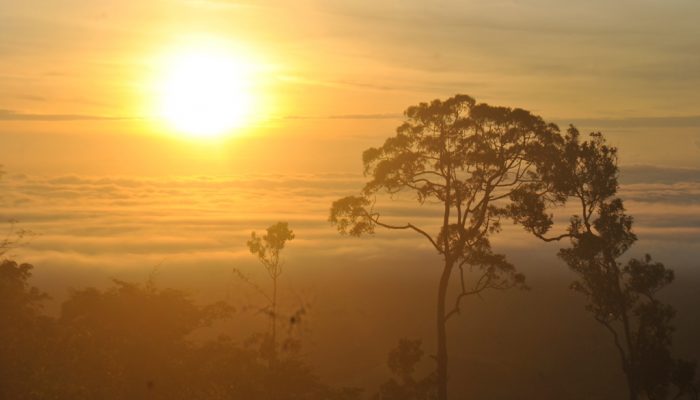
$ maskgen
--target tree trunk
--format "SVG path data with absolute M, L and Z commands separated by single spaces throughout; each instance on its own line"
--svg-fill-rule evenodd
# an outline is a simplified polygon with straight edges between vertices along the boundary
M 628 359 L 624 371 L 626 376 L 629 392 L 629 400 L 638 400 L 639 396 L 638 390 L 639 388 L 637 377 L 637 359 L 635 350 L 633 346 L 629 321 L 626 310 L 623 308 L 622 316 L 623 318 L 623 324 L 626 342 L 628 347 Z
M 273 285 L 272 308 L 271 317 L 272 321 L 271 344 L 272 346 L 271 351 L 270 366 L 274 365 L 276 361 L 277 357 L 277 343 L 276 338 L 277 334 L 276 330 L 277 312 L 277 277 L 273 277 Z
M 637 371 L 637 359 L 635 350 L 633 346 L 628 316 L 626 310 L 623 308 L 622 314 L 625 337 L 628 348 L 628 361 L 624 372 L 626 376 L 629 390 L 629 400 L 637 400 L 639 396 L 638 390 Z
M 443 238 L 443 245 L 444 265 L 439 284 L 437 304 L 437 314 L 436 318 L 437 328 L 437 353 L 436 357 L 437 365 L 437 400 L 447 400 L 448 366 L 447 340 L 446 327 L 446 299 L 453 262 L 450 251 L 449 233 L 451 204 L 451 175 L 447 174 L 445 186 L 447 195 L 445 201 L 444 208 L 442 232 L 444 233 Z
M 638 400 L 638 395 L 636 386 L 637 386 L 632 376 L 628 373 L 626 373 L 627 380 L 628 384 L 629 394 L 629 400 Z
M 620 271 L 617 263 L 612 255 L 606 250 L 605 255 L 606 261 L 614 274 L 614 278 L 616 285 L 619 311 L 621 315 L 624 337 L 627 348 L 627 361 L 623 356 L 624 371 L 626 376 L 629 392 L 629 400 L 637 400 L 639 397 L 639 383 L 637 378 L 638 374 L 637 365 L 638 367 L 637 353 L 633 341 L 632 329 L 631 329 L 627 306 L 621 284 L 622 279 L 620 275 Z
M 437 304 L 437 353 L 436 357 L 437 365 L 437 388 L 438 400 L 447 400 L 448 366 L 447 340 L 446 327 L 446 298 L 450 276 L 453 266 L 453 262 L 446 258 L 444 268 L 440 279 L 439 286 Z

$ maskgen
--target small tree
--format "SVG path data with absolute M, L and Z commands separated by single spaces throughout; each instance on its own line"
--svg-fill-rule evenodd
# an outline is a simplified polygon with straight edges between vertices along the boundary
M 414 375 L 416 367 L 423 357 L 422 342 L 419 340 L 400 339 L 397 347 L 391 350 L 387 358 L 387 365 L 394 376 L 380 386 L 378 393 L 374 396 L 374 400 L 434 400 L 436 395 L 435 388 L 435 373 L 433 372 L 422 378 L 417 379 Z
M 295 236 L 292 230 L 290 230 L 287 222 L 279 222 L 267 228 L 267 233 L 262 236 L 258 236 L 255 232 L 251 232 L 251 238 L 247 243 L 250 252 L 258 257 L 258 260 L 262 263 L 272 282 L 272 295 L 269 299 L 270 303 L 268 314 L 270 317 L 270 360 L 271 365 L 276 359 L 277 339 L 277 281 L 282 272 L 282 262 L 280 258 L 280 253 L 287 241 L 293 240 Z
M 18 248 L 26 244 L 27 243 L 27 239 L 34 235 L 32 232 L 25 229 L 19 229 L 16 227 L 17 221 L 12 219 L 7 221 L 9 226 L 5 235 L 0 241 L 0 257 L 7 256 L 9 252 Z
M 0 238 L 0 257 L 6 256 L 8 252 L 21 246 L 26 243 L 25 239 L 34 235 L 32 232 L 24 229 L 17 229 L 16 225 L 17 221 L 13 219 L 10 219 L 6 221 L 9 225 L 4 237 Z M 0 164 L 0 179 L 5 173 Z
M 524 288 L 524 278 L 503 256 L 492 251 L 489 236 L 500 229 L 499 219 L 510 212 L 509 202 L 517 202 L 527 196 L 511 196 L 517 192 L 526 192 L 536 196 L 547 196 L 549 189 L 542 186 L 542 171 L 549 170 L 556 155 L 551 152 L 562 140 L 557 127 L 524 110 L 478 104 L 470 96 L 458 95 L 444 101 L 438 100 L 409 107 L 405 112 L 405 122 L 398 127 L 396 135 L 386 140 L 383 146 L 366 150 L 363 154 L 364 172 L 369 178 L 360 196 L 345 197 L 333 203 L 329 219 L 341 233 L 356 236 L 373 233 L 377 227 L 393 230 L 410 230 L 425 238 L 442 260 L 436 308 L 437 350 L 437 391 L 439 400 L 447 399 L 448 363 L 446 322 L 460 311 L 460 302 L 464 297 L 490 289 Z M 403 192 L 414 193 L 419 204 L 439 204 L 434 220 L 440 225 L 436 233 L 411 223 L 391 223 L 374 210 L 374 197 L 382 191 L 391 195 Z M 459 272 L 459 292 L 451 308 L 446 304 L 450 280 L 455 270 Z M 467 282 L 465 270 L 476 271 L 477 275 L 472 282 Z
M 615 197 L 618 186 L 617 149 L 607 145 L 601 133 L 592 133 L 590 140 L 582 142 L 578 131 L 572 126 L 568 131 L 559 164 L 550 178 L 554 179 L 552 183 L 562 194 L 575 200 L 580 207 L 580 213 L 572 216 L 566 233 L 551 237 L 545 236 L 553 224 L 553 216 L 545 211 L 546 201 L 524 193 L 515 194 L 526 200 L 516 203 L 520 209 L 513 207 L 512 215 L 536 236 L 548 242 L 569 238 L 571 246 L 560 250 L 559 255 L 576 274 L 577 280 L 571 285 L 572 289 L 583 294 L 589 300 L 586 308 L 596 320 L 610 332 L 621 361 L 622 368 L 626 376 L 630 399 L 667 399 L 671 383 L 676 385 L 678 392 L 675 398 L 694 393 L 692 383 L 695 367 L 694 363 L 673 358 L 670 351 L 673 328 L 671 324 L 675 311 L 672 307 L 659 301 L 655 294 L 674 280 L 674 272 L 647 255 L 641 260 L 633 258 L 624 263 L 619 260 L 638 238 L 632 231 L 632 217 L 626 214 L 622 200 Z

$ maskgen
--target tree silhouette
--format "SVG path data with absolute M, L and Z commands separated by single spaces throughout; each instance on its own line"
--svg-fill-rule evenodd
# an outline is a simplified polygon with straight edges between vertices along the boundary
M 32 286 L 28 282 L 32 274 L 33 266 L 25 263 L 21 264 L 10 260 L 3 260 L 0 264 L 0 398 L 24 398 L 26 394 L 36 392 L 36 384 L 44 379 L 44 371 L 40 368 L 42 358 L 47 355 L 45 343 L 39 340 L 43 336 L 52 331 L 51 321 L 41 315 L 42 304 L 50 297 L 37 288 Z
M 13 219 L 11 219 L 6 222 L 10 225 L 5 235 L 0 241 L 0 257 L 7 255 L 9 251 L 16 249 L 20 247 L 26 243 L 26 238 L 32 236 L 33 233 L 25 229 L 19 229 L 16 227 L 17 221 Z
M 518 202 L 533 196 L 548 196 L 550 192 L 541 176 L 543 171 L 549 170 L 556 155 L 552 152 L 562 140 L 557 127 L 524 110 L 478 104 L 469 96 L 457 95 L 444 101 L 438 100 L 409 107 L 405 112 L 405 122 L 398 127 L 396 135 L 386 140 L 382 147 L 367 149 L 363 154 L 364 172 L 369 178 L 360 196 L 346 197 L 333 202 L 329 219 L 341 233 L 356 236 L 373 233 L 377 227 L 393 230 L 410 230 L 425 238 L 442 258 L 442 270 L 439 282 L 436 310 L 437 345 L 437 382 L 438 400 L 447 399 L 448 364 L 446 322 L 459 311 L 462 298 L 490 289 L 525 288 L 524 278 L 505 257 L 492 251 L 489 236 L 500 229 L 500 219 L 519 207 L 510 207 L 509 203 Z M 386 220 L 374 208 L 374 197 L 381 192 L 393 194 L 412 191 L 420 204 L 440 204 L 434 217 L 441 227 L 433 233 L 412 223 L 396 224 Z M 451 309 L 447 309 L 447 294 L 451 276 L 456 269 L 459 273 L 460 290 Z M 465 270 L 476 271 L 479 275 L 471 282 L 466 281 Z M 529 195 L 513 196 L 516 192 Z
M 287 241 L 294 240 L 294 233 L 289 228 L 287 222 L 279 222 L 267 228 L 266 232 L 263 236 L 259 236 L 254 232 L 251 233 L 251 238 L 247 243 L 250 252 L 258 257 L 272 281 L 272 294 L 269 298 L 270 304 L 268 312 L 270 319 L 271 328 L 269 348 L 270 363 L 272 364 L 276 361 L 277 351 L 277 281 L 282 272 L 282 263 L 280 259 L 280 253 Z
M 423 357 L 422 344 L 420 340 L 415 340 L 401 339 L 396 348 L 391 350 L 387 358 L 387 365 L 395 377 L 382 384 L 378 393 L 374 396 L 374 400 L 432 400 L 436 398 L 435 383 L 436 376 L 434 372 L 420 379 L 416 379 L 414 375 L 416 367 Z
M 238 344 L 225 335 L 211 340 L 201 336 L 211 324 L 231 315 L 231 307 L 221 302 L 204 305 L 197 304 L 190 293 L 179 290 L 159 287 L 150 279 L 144 284 L 114 280 L 111 287 L 104 289 L 88 288 L 71 291 L 69 298 L 62 305 L 60 318 L 55 323 L 57 329 L 45 331 L 34 338 L 21 355 L 32 368 L 23 368 L 13 376 L 17 382 L 22 382 L 21 389 L 1 398 L 58 399 L 84 400 L 91 399 L 226 399 L 239 398 L 255 400 L 289 399 L 302 400 L 346 400 L 358 398 L 359 392 L 354 389 L 336 389 L 324 384 L 309 366 L 300 359 L 290 357 L 277 361 L 272 369 L 267 358 L 256 349 Z M 28 358 L 35 346 L 46 356 L 37 362 Z M 42 372 L 41 379 L 28 379 L 28 371 Z
M 588 141 L 581 141 L 579 132 L 572 125 L 567 132 L 559 164 L 550 178 L 554 179 L 553 186 L 580 205 L 580 213 L 572 216 L 566 233 L 551 237 L 545 236 L 552 226 L 553 216 L 546 213 L 546 200 L 520 194 L 529 201 L 520 201 L 512 210 L 512 215 L 537 237 L 548 242 L 568 238 L 572 245 L 559 251 L 559 255 L 578 276 L 571 288 L 585 296 L 588 302 L 586 308 L 596 320 L 610 332 L 621 361 L 622 368 L 626 376 L 630 399 L 667 399 L 669 394 L 669 386 L 673 383 L 678 388 L 675 399 L 695 391 L 692 385 L 695 369 L 695 363 L 672 358 L 670 350 L 673 328 L 671 321 L 675 313 L 674 308 L 658 300 L 657 293 L 674 280 L 674 273 L 659 262 L 654 262 L 648 254 L 642 260 L 633 258 L 624 263 L 619 260 L 638 238 L 632 231 L 632 217 L 626 214 L 622 200 L 615 197 L 618 187 L 617 149 L 607 145 L 601 133 L 592 133 Z
M 23 229 L 18 229 L 16 225 L 17 221 L 13 219 L 10 219 L 6 221 L 9 225 L 4 237 L 0 238 L 0 257 L 6 256 L 8 252 L 21 246 L 26 243 L 25 239 L 29 237 L 33 236 L 33 232 Z M 0 164 L 0 179 L 5 173 Z
M 145 284 L 139 284 L 115 280 L 113 286 L 105 290 L 90 288 L 71 291 L 69 298 L 62 304 L 59 322 L 61 331 L 54 359 L 57 377 L 52 381 L 58 381 L 62 397 L 78 399 L 87 398 L 115 399 L 126 398 L 193 398 L 192 392 L 188 397 L 184 391 L 197 390 L 197 383 L 185 384 L 184 380 L 198 366 L 184 363 L 193 348 L 187 336 L 231 314 L 231 307 L 221 302 L 201 306 L 196 304 L 191 295 L 180 290 L 158 288 L 150 278 Z

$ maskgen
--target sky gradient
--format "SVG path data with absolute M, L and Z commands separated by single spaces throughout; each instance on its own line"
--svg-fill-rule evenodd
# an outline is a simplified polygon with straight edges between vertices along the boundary
M 700 167 L 700 55 L 691 49 L 700 47 L 699 3 L 692 1 L 636 1 L 572 3 L 549 1 L 438 2 L 404 1 L 274 1 L 162 0 L 145 2 L 79 1 L 0 3 L 0 162 L 8 174 L 0 181 L 2 217 L 15 219 L 39 234 L 26 251 L 30 261 L 46 264 L 107 266 L 116 263 L 144 267 L 165 259 L 189 265 L 202 257 L 225 260 L 244 253 L 244 239 L 250 231 L 280 220 L 290 221 L 306 251 L 381 253 L 382 243 L 338 238 L 325 219 L 333 199 L 358 192 L 362 184 L 361 151 L 384 142 L 401 122 L 404 108 L 420 102 L 464 92 L 488 103 L 526 108 L 563 127 L 573 122 L 584 131 L 601 131 L 619 149 L 623 189 L 643 240 L 660 241 L 683 251 L 664 251 L 687 265 L 698 246 L 682 238 L 698 234 Z M 160 72 L 162 55 L 192 39 L 223 42 L 254 66 L 254 89 L 264 102 L 253 124 L 216 140 L 183 138 L 149 115 L 153 81 Z M 399 218 L 430 216 L 430 210 L 416 210 L 406 198 Z M 505 234 L 506 243 L 518 242 Z M 114 252 L 125 254 L 115 262 Z
M 7 255 L 35 265 L 32 282 L 54 298 L 47 310 L 55 315 L 72 288 L 108 286 L 113 278 L 141 282 L 155 275 L 159 285 L 193 291 L 199 300 L 226 300 L 239 305 L 254 297 L 236 277 L 234 267 L 261 283 L 266 277 L 245 244 L 252 230 L 260 232 L 277 221 L 288 221 L 297 236 L 284 250 L 285 272 L 280 282 L 287 304 L 312 303 L 305 349 L 325 380 L 362 387 L 386 375 L 385 353 L 401 336 L 426 337 L 426 348 L 432 348 L 435 288 L 439 258 L 426 241 L 408 232 L 384 232 L 358 239 L 341 236 L 327 221 L 331 202 L 363 188 L 361 152 L 393 136 L 409 106 L 462 93 L 492 105 L 524 108 L 565 129 L 572 122 L 584 133 L 600 130 L 619 151 L 620 192 L 640 240 L 628 254 L 637 258 L 649 253 L 676 271 L 678 279 L 668 296 L 680 307 L 678 345 L 698 354 L 699 316 L 697 312 L 700 244 L 700 6 L 697 0 L 554 1 L 371 0 L 7 0 L 0 3 L 0 217 L 34 233 L 26 244 Z M 605 357 L 617 368 L 603 333 L 585 313 L 581 298 L 567 288 L 574 276 L 555 255 L 564 244 L 540 242 L 507 221 L 493 240 L 494 247 L 525 273 L 534 295 L 514 291 L 467 301 L 465 316 L 449 328 L 465 341 L 455 347 L 453 362 L 487 388 L 474 398 L 499 398 L 493 393 L 531 384 L 531 398 L 569 398 L 577 384 L 607 394 L 621 378 L 620 370 L 584 370 Z M 251 66 L 250 86 L 259 103 L 250 123 L 216 139 L 195 139 L 178 134 L 155 115 L 156 83 L 168 69 L 163 60 L 191 43 L 220 42 Z M 391 223 L 411 222 L 435 234 L 440 212 L 430 205 L 418 206 L 413 196 L 377 200 Z M 225 331 L 249 335 L 245 323 L 260 323 L 257 315 L 243 315 L 250 320 Z M 478 374 L 495 379 L 510 375 L 512 385 L 493 385 Z M 556 221 L 561 227 L 572 210 L 562 210 Z M 572 367 L 571 359 L 579 356 L 593 361 Z M 585 369 L 573 375 L 568 368 Z
M 621 150 L 621 163 L 700 168 L 700 54 L 700 28 L 696 22 L 700 7 L 696 1 L 621 1 L 617 2 L 495 1 L 491 2 L 451 1 L 301 1 L 297 2 L 205 0 L 60 2 L 36 1 L 0 4 L 0 130 L 4 142 L 0 152 L 1 163 L 13 171 L 39 173 L 43 170 L 72 174 L 185 175 L 202 173 L 351 172 L 359 171 L 359 153 L 392 133 L 407 106 L 463 92 L 490 104 L 525 108 L 563 126 L 573 122 L 585 130 L 602 130 Z M 256 65 L 255 90 L 263 101 L 255 123 L 219 144 L 185 142 L 152 116 L 153 80 L 162 73 L 159 56 L 193 39 L 223 41 Z M 305 155 L 313 151 L 314 161 Z

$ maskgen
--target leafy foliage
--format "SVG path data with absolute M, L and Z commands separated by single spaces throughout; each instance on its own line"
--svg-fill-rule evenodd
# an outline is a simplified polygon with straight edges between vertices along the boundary
M 447 396 L 447 363 L 445 321 L 460 311 L 460 302 L 464 297 L 490 289 L 525 288 L 524 278 L 503 256 L 493 252 L 489 237 L 500 230 L 500 218 L 512 217 L 526 225 L 551 225 L 551 220 L 543 216 L 544 204 L 564 200 L 548 178 L 552 173 L 564 143 L 558 128 L 525 110 L 491 106 L 481 103 L 466 95 L 458 95 L 444 100 L 436 100 L 410 107 L 405 111 L 405 122 L 397 128 L 396 135 L 387 139 L 381 147 L 367 149 L 363 154 L 364 174 L 368 179 L 360 195 L 342 198 L 333 203 L 328 220 L 343 234 L 357 236 L 374 233 L 376 227 L 395 230 L 411 230 L 423 236 L 443 258 L 443 270 L 438 290 L 437 318 L 438 322 L 438 398 L 444 400 Z M 441 228 L 432 233 L 412 223 L 400 225 L 387 222 L 373 208 L 372 197 L 382 193 L 392 194 L 412 192 L 419 204 L 437 204 L 441 209 L 434 215 Z M 452 309 L 446 310 L 445 298 L 453 269 L 459 269 L 461 290 Z M 477 273 L 473 283 L 467 283 L 465 270 Z M 533 205 L 540 207 L 532 214 Z
M 197 342 L 191 336 L 212 323 L 232 315 L 231 307 L 223 303 L 197 305 L 187 293 L 172 289 L 158 289 L 151 279 L 143 285 L 114 280 L 112 286 L 104 290 L 93 288 L 74 290 L 63 304 L 60 317 L 55 319 L 39 315 L 40 304 L 47 296 L 27 284 L 32 266 L 5 260 L 0 266 L 0 303 L 6 312 L 0 313 L 0 399 L 103 399 L 221 399 L 242 398 L 256 400 L 283 398 L 295 400 L 350 400 L 359 398 L 359 391 L 354 389 L 335 389 L 323 384 L 310 368 L 299 359 L 288 357 L 270 367 L 264 355 L 254 348 L 237 344 L 225 337 Z
M 478 104 L 470 96 L 458 95 L 444 101 L 436 100 L 410 107 L 405 111 L 406 121 L 399 127 L 395 136 L 387 139 L 382 147 L 367 149 L 363 154 L 365 174 L 369 179 L 362 191 L 362 196 L 350 196 L 334 201 L 328 220 L 342 233 L 356 236 L 373 233 L 377 226 L 392 229 L 410 229 L 424 235 L 440 253 L 453 260 L 476 257 L 468 254 L 479 248 L 480 253 L 486 254 L 491 247 L 486 238 L 500 229 L 500 218 L 511 214 L 515 208 L 506 202 L 518 203 L 525 200 L 525 193 L 545 198 L 550 192 L 543 185 L 540 172 L 553 164 L 554 152 L 562 141 L 557 127 L 524 110 Z M 411 190 L 420 203 L 435 202 L 444 206 L 445 213 L 437 216 L 443 223 L 440 231 L 432 235 L 412 224 L 396 225 L 384 223 L 373 209 L 371 197 L 381 192 L 392 194 Z
M 266 233 L 262 237 L 253 232 L 251 234 L 251 238 L 247 243 L 249 249 L 252 254 L 256 255 L 261 262 L 265 267 L 268 273 L 272 277 L 276 277 L 281 274 L 280 253 L 287 242 L 293 240 L 295 236 L 293 232 L 288 227 L 288 223 L 284 222 L 279 222 L 267 228 Z
M 570 287 L 585 296 L 588 302 L 586 308 L 610 333 L 617 349 L 626 375 L 630 398 L 668 399 L 670 384 L 677 386 L 676 398 L 693 392 L 692 385 L 695 363 L 674 359 L 671 354 L 671 336 L 674 329 L 670 323 L 676 311 L 670 306 L 661 302 L 655 295 L 674 280 L 674 272 L 647 255 L 642 260 L 633 258 L 624 263 L 620 259 L 638 239 L 632 231 L 633 218 L 625 213 L 622 199 L 615 197 L 618 186 L 617 150 L 607 145 L 601 133 L 591 133 L 589 140 L 581 141 L 579 132 L 572 126 L 568 131 L 563 149 L 565 155 L 557 167 L 558 173 L 551 175 L 552 187 L 556 187 L 562 195 L 573 199 L 580 207 L 580 214 L 572 215 L 566 233 L 553 237 L 544 236 L 551 227 L 551 215 L 544 220 L 545 201 L 530 202 L 513 214 L 516 220 L 522 220 L 522 215 L 540 213 L 539 221 L 524 224 L 525 228 L 542 239 L 547 241 L 568 238 L 571 246 L 559 250 L 559 255 L 576 274 L 577 279 Z
M 287 222 L 279 222 L 267 228 L 266 233 L 262 237 L 253 232 L 251 234 L 251 238 L 247 243 L 250 252 L 258 257 L 258 260 L 262 263 L 272 282 L 273 286 L 271 295 L 265 295 L 269 301 L 269 305 L 265 311 L 270 318 L 270 332 L 262 338 L 262 343 L 261 347 L 267 356 L 271 366 L 277 361 L 277 333 L 278 307 L 277 300 L 278 294 L 277 285 L 277 281 L 282 272 L 282 263 L 280 259 L 280 253 L 287 242 L 293 240 L 295 236 L 293 232 L 289 228 Z M 292 342 L 286 341 L 287 346 Z
M 33 368 L 33 362 L 40 362 L 46 355 L 46 343 L 40 339 L 52 331 L 50 321 L 41 315 L 42 303 L 50 297 L 28 283 L 33 266 L 27 263 L 22 264 L 9 260 L 3 260 L 0 264 L 0 398 L 15 398 L 18 393 L 26 394 L 35 392 L 34 383 L 41 380 L 44 375 L 41 369 Z
M 436 398 L 435 384 L 436 376 L 433 372 L 422 378 L 418 379 L 414 378 L 414 373 L 417 366 L 423 358 L 422 344 L 420 340 L 415 340 L 401 339 L 396 348 L 391 350 L 388 356 L 387 363 L 390 370 L 395 377 L 382 384 L 378 392 L 374 397 L 375 400 L 432 400 Z

